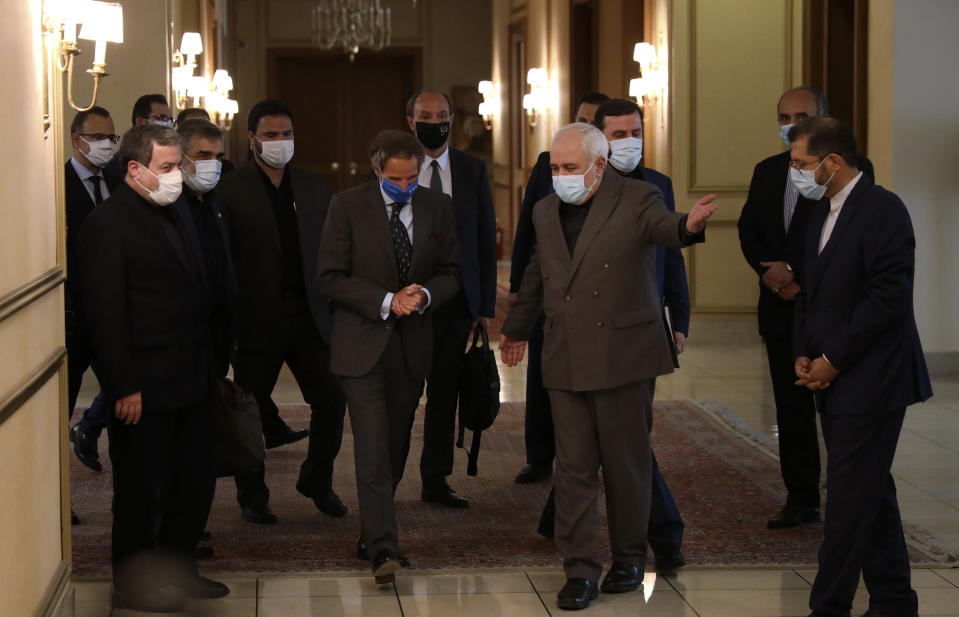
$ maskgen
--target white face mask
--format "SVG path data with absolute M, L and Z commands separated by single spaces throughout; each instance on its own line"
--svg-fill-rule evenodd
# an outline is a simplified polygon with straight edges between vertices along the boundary
M 780 136 L 787 149 L 791 147 L 791 144 L 788 138 L 788 133 L 795 124 L 793 123 L 789 123 L 791 124 L 781 125 L 779 129 Z
M 192 188 L 198 191 L 205 193 L 213 189 L 217 184 L 221 174 L 222 164 L 219 160 L 202 160 L 194 161 L 184 155 L 184 159 L 193 164 L 196 172 L 192 175 L 185 175 L 184 181 Z
M 563 202 L 573 204 L 579 204 L 585 201 L 590 192 L 600 179 L 598 173 L 590 187 L 585 187 L 585 177 L 593 166 L 592 163 L 584 174 L 576 174 L 558 175 L 552 176 L 554 190 Z
M 113 157 L 115 153 L 115 145 L 108 139 L 90 142 L 81 137 L 79 138 L 89 146 L 89 152 L 84 154 L 84 157 L 95 166 L 101 168 L 105 167 Z
M 174 124 L 173 120 L 152 120 L 151 123 L 155 125 L 169 128 L 173 128 Z
M 166 206 L 177 200 L 181 193 L 182 189 L 182 176 L 180 170 L 174 170 L 167 173 L 158 175 L 153 172 L 146 167 L 141 165 L 142 169 L 158 178 L 159 185 L 156 190 L 151 191 L 144 186 L 138 180 L 134 179 L 135 182 L 148 193 L 149 199 L 159 206 Z
M 629 137 L 615 140 L 609 142 L 611 153 L 609 157 L 609 163 L 617 170 L 624 173 L 632 172 L 638 165 L 642 157 L 643 149 L 643 140 L 640 138 Z
M 280 169 L 286 166 L 292 158 L 294 151 L 294 139 L 271 141 L 265 142 L 254 136 L 261 145 L 263 151 L 258 153 L 261 159 L 268 165 L 273 168 Z
M 817 167 L 811 170 L 801 170 L 794 167 L 790 167 L 790 177 L 792 182 L 803 197 L 815 201 L 821 200 L 829 183 L 835 174 L 835 172 L 826 180 L 825 184 L 819 185 L 815 178 L 815 173 L 825 160 L 824 158 Z

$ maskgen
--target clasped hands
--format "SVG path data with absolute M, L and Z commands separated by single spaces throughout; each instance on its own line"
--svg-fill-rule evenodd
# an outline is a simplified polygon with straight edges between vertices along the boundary
M 811 390 L 822 390 L 828 388 L 831 384 L 839 375 L 838 370 L 834 367 L 822 356 L 811 361 L 809 358 L 804 356 L 797 359 L 795 363 L 795 373 L 798 379 L 795 384 L 800 386 L 804 386 Z
M 760 265 L 767 268 L 766 272 L 762 276 L 762 283 L 771 291 L 776 294 L 782 299 L 788 301 L 792 301 L 800 289 L 798 282 L 796 282 L 792 271 L 788 268 L 788 264 L 784 261 L 761 261 Z
M 508 367 L 516 366 L 522 360 L 525 353 L 527 342 L 511 338 L 501 333 L 499 347 L 501 354 L 502 363 Z
M 427 299 L 426 293 L 422 290 L 422 286 L 417 284 L 412 284 L 394 293 L 390 306 L 390 311 L 398 317 L 407 316 L 419 311 L 421 306 L 424 305 Z

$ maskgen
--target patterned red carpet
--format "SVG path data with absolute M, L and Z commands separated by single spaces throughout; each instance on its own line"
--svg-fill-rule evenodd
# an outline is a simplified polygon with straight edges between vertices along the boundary
M 684 551 L 690 565 L 814 565 L 822 528 L 818 525 L 774 532 L 767 530 L 764 523 L 784 500 L 776 461 L 725 427 L 710 413 L 691 401 L 657 401 L 653 437 L 657 458 L 687 523 Z M 397 509 L 402 550 L 409 556 L 415 569 L 470 569 L 500 567 L 561 566 L 553 543 L 534 533 L 549 483 L 519 486 L 512 481 L 524 461 L 523 404 L 505 403 L 496 424 L 483 438 L 478 477 L 467 478 L 465 452 L 457 450 L 456 470 L 449 483 L 473 504 L 469 510 L 453 510 L 421 502 L 418 467 L 422 425 L 420 409 L 405 477 L 398 490 Z M 367 565 L 353 556 L 359 529 L 353 468 L 352 437 L 347 428 L 335 478 L 335 487 L 351 511 L 345 518 L 333 519 L 320 513 L 294 489 L 298 468 L 307 448 L 304 442 L 269 451 L 267 463 L 272 508 L 281 521 L 275 526 L 246 524 L 239 516 L 232 479 L 220 479 L 209 525 L 216 556 L 202 565 L 203 572 L 259 572 L 366 571 Z M 84 522 L 73 528 L 74 574 L 81 576 L 109 574 L 111 480 L 104 439 L 100 443 L 106 470 L 99 475 L 72 460 L 74 508 Z M 306 406 L 285 407 L 282 412 L 294 427 L 306 426 Z M 913 548 L 913 561 L 932 562 L 931 555 Z M 608 560 L 608 544 L 600 548 Z

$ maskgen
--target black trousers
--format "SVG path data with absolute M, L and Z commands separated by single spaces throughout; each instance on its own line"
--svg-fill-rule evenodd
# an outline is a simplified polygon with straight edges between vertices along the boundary
M 345 400 L 339 381 L 329 370 L 329 348 L 317 331 L 305 299 L 290 299 L 284 305 L 284 333 L 272 350 L 239 349 L 234 358 L 234 372 L 237 384 L 244 390 L 251 393 L 257 401 L 265 435 L 287 431 L 286 423 L 280 418 L 278 409 L 271 396 L 284 361 L 290 369 L 306 402 L 311 406 L 310 434 L 307 455 L 301 467 L 296 490 L 308 497 L 320 495 L 332 489 L 333 464 L 341 446 L 345 411 Z M 269 489 L 265 483 L 265 465 L 255 472 L 236 477 L 237 499 L 241 506 L 258 507 L 266 505 L 269 500 Z
M 354 441 L 355 467 L 361 526 L 361 537 L 368 547 L 369 555 L 374 558 L 383 548 L 399 553 L 398 532 L 393 501 L 396 488 L 403 476 L 410 447 L 410 436 L 414 415 L 423 387 L 423 381 L 411 378 L 406 362 L 401 335 L 395 327 L 385 350 L 374 368 L 362 377 L 341 377 L 348 404 Z
M 144 584 L 162 584 L 156 577 L 159 572 L 169 572 L 162 562 L 170 560 L 178 567 L 196 568 L 193 554 L 211 507 L 216 479 L 216 424 L 212 398 L 182 408 L 161 410 L 145 410 L 137 424 L 125 425 L 113 415 L 108 428 L 114 487 L 112 537 L 112 557 L 115 587 L 122 592 L 141 591 Z
M 778 429 L 781 472 L 787 492 L 787 505 L 801 507 L 820 507 L 820 463 L 815 408 L 811 392 L 806 388 L 794 385 L 796 380 L 791 336 L 781 338 L 770 338 L 765 341 L 776 406 L 776 413 Z
M 65 317 L 65 339 L 67 352 L 68 370 L 68 398 L 67 419 L 69 420 L 72 415 L 82 384 L 83 375 L 91 365 L 92 359 L 92 347 L 87 329 L 83 325 L 79 314 L 73 311 L 67 311 Z
M 427 400 L 425 408 L 423 446 L 420 463 L 421 484 L 426 488 L 441 487 L 446 483 L 446 477 L 453 472 L 455 430 L 458 399 L 458 377 L 471 327 L 472 318 L 462 290 L 451 302 L 433 312 L 433 352 L 432 369 L 426 386 Z
M 528 357 L 526 391 L 525 434 L 526 456 L 527 464 L 539 467 L 552 466 L 555 455 L 554 432 L 550 399 L 542 381 L 542 358 L 544 315 L 540 315 L 533 327 L 527 346 Z
M 819 568 L 810 595 L 810 607 L 816 617 L 848 617 L 861 573 L 870 597 L 870 608 L 892 615 L 912 615 L 918 610 L 917 594 L 911 587 L 909 559 L 904 537 L 894 482 L 890 472 L 906 409 L 871 415 L 837 415 L 827 408 L 822 415 L 822 424 L 827 453 L 827 501 L 824 538 L 819 553 Z

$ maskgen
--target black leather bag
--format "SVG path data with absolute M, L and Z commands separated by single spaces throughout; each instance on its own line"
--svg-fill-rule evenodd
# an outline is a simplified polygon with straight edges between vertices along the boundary
M 241 475 L 255 471 L 263 465 L 265 458 L 265 448 L 258 406 L 253 396 L 244 392 L 231 380 L 224 378 L 217 380 L 215 388 L 218 420 L 218 477 Z
M 482 323 L 478 323 L 475 330 L 471 347 L 464 356 L 458 377 L 459 397 L 459 432 L 457 446 L 464 447 L 464 438 L 465 428 L 474 432 L 470 448 L 467 472 L 469 476 L 477 476 L 477 463 L 482 431 L 488 429 L 493 423 L 498 413 L 500 405 L 500 382 L 494 352 L 489 343 L 489 337 Z

